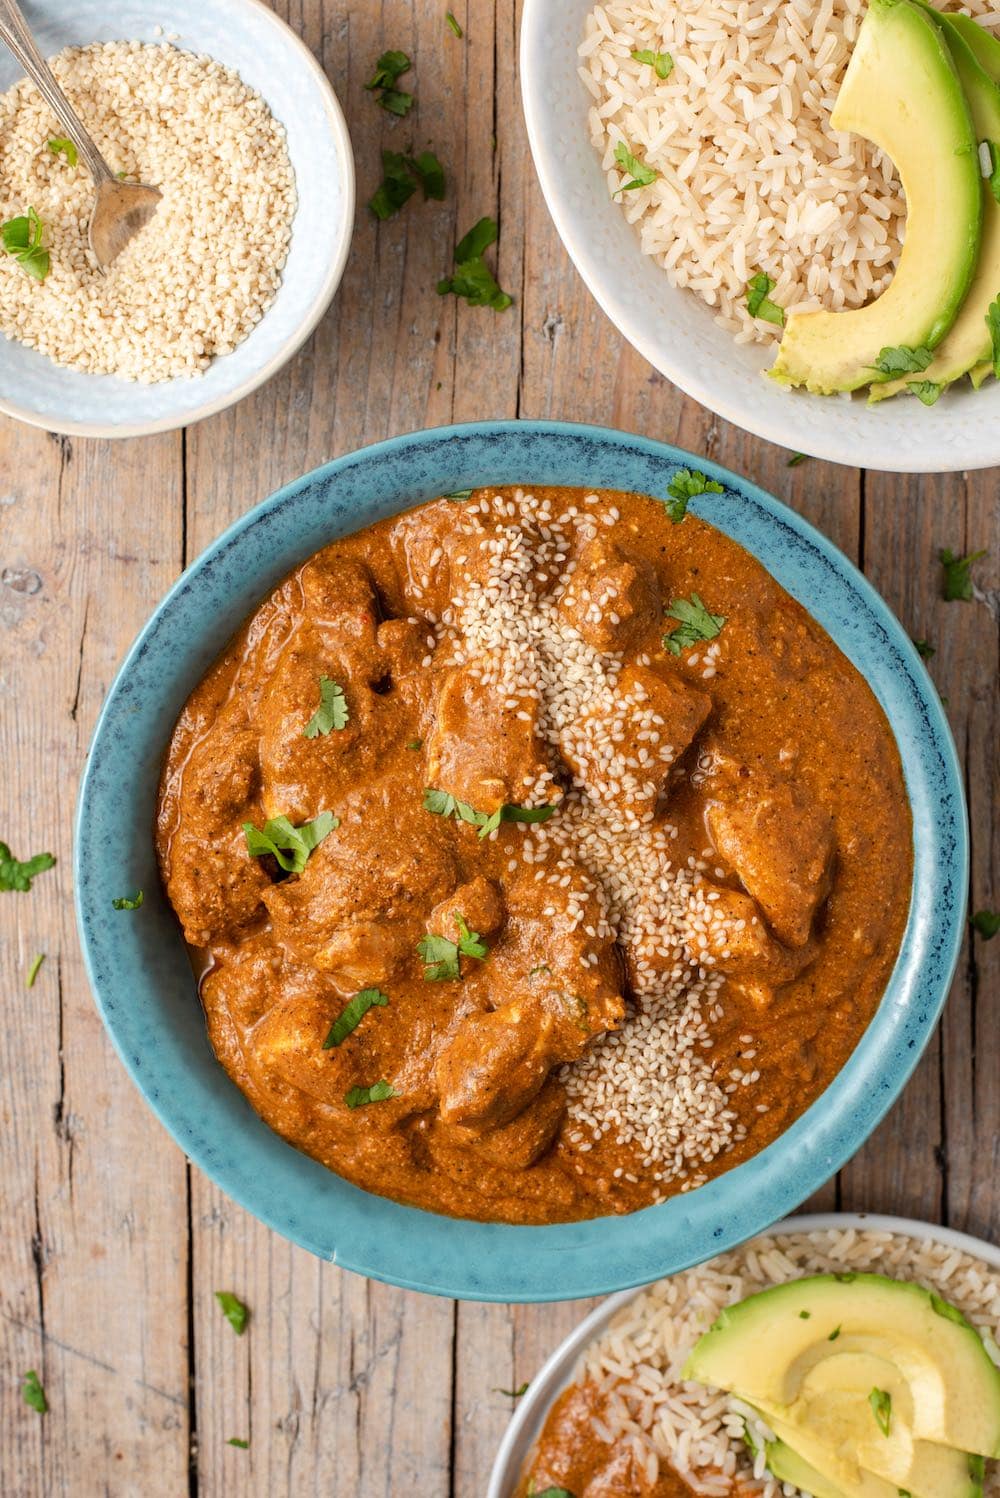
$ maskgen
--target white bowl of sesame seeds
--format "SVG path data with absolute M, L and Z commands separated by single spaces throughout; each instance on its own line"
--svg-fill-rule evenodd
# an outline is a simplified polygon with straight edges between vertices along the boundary
M 40 222 L 47 259 L 44 280 L 31 275 L 8 253 L 0 259 L 0 411 L 50 431 L 87 437 L 136 436 L 185 426 L 232 405 L 275 374 L 307 339 L 329 305 L 346 263 L 354 216 L 354 160 L 341 108 L 317 61 L 290 28 L 259 0 L 180 0 L 152 8 L 134 0 L 105 5 L 46 0 L 28 13 L 41 47 L 114 171 L 164 188 L 158 212 L 102 278 L 85 245 L 92 185 L 84 167 L 48 145 L 63 134 L 12 56 L 0 47 L 0 222 L 33 211 Z

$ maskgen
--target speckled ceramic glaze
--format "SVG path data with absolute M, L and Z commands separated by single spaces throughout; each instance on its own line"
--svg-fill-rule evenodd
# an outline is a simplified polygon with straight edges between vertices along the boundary
M 614 1295 L 594 1309 L 551 1355 L 532 1380 L 525 1398 L 521 1401 L 499 1448 L 485 1498 L 512 1498 L 523 1467 L 536 1442 L 555 1399 L 573 1379 L 574 1369 L 585 1348 L 603 1334 L 614 1317 L 634 1297 L 635 1291 Z M 915 1220 L 867 1214 L 842 1214 L 807 1215 L 775 1225 L 774 1232 L 820 1232 L 852 1229 L 908 1236 L 922 1243 L 940 1244 L 978 1258 L 1000 1271 L 1000 1249 L 968 1235 Z
M 149 1103 L 190 1157 L 232 1197 L 283 1234 L 344 1267 L 401 1285 L 466 1298 L 509 1301 L 582 1297 L 645 1282 L 710 1256 L 775 1222 L 828 1178 L 869 1135 L 905 1084 L 939 1016 L 961 941 L 967 869 L 966 831 L 959 773 L 945 718 L 927 673 L 897 621 L 854 567 L 805 521 L 745 480 L 705 460 L 649 440 L 594 428 L 528 422 L 479 424 L 412 434 L 342 457 L 285 488 L 236 523 L 176 583 L 137 640 L 108 695 L 91 748 L 78 805 L 75 856 L 76 900 L 85 956 L 98 1007 L 124 1063 Z M 900 748 L 913 812 L 916 855 L 912 903 L 901 954 L 879 1010 L 849 1063 L 809 1111 L 763 1153 L 700 1189 L 627 1217 L 545 1227 L 487 1225 L 440 1217 L 366 1194 L 299 1153 L 267 1130 L 213 1058 L 179 927 L 159 885 L 152 841 L 158 770 L 167 739 L 185 699 L 243 618 L 289 570 L 327 541 L 443 492 L 495 482 L 615 487 L 662 495 L 675 468 L 694 464 L 724 485 L 724 493 L 699 496 L 692 509 L 748 548 L 824 626 L 870 682 L 888 714 Z M 111 899 L 140 885 L 147 895 L 139 913 L 115 913 Z
M 161 42 L 169 34 L 177 47 L 209 56 L 236 70 L 246 83 L 258 90 L 285 129 L 299 197 L 290 250 L 278 295 L 258 325 L 232 354 L 215 360 L 203 375 L 149 385 L 62 368 L 40 353 L 0 336 L 0 411 L 51 431 L 84 436 L 134 436 L 188 425 L 233 404 L 275 374 L 305 340 L 326 309 L 342 276 L 353 228 L 354 200 L 353 156 L 343 114 L 328 81 L 310 51 L 262 0 L 168 0 L 152 5 L 146 0 L 24 0 L 23 8 L 47 57 L 67 46 L 118 40 Z M 23 71 L 0 42 L 0 92 L 24 75 Z
M 913 472 L 955 471 L 1000 464 L 1000 382 L 989 381 L 978 393 L 965 380 L 928 409 L 914 397 L 900 397 L 869 408 L 864 397 L 821 397 L 784 389 L 763 376 L 774 356 L 758 347 L 738 346 L 694 294 L 671 286 L 663 269 L 640 251 L 638 234 L 612 200 L 597 155 L 590 144 L 587 116 L 591 98 L 578 76 L 577 48 L 593 0 L 525 0 L 521 30 L 520 83 L 526 121 L 538 178 L 558 232 L 583 279 L 603 310 L 635 348 L 673 383 L 727 420 L 789 449 L 867 468 Z

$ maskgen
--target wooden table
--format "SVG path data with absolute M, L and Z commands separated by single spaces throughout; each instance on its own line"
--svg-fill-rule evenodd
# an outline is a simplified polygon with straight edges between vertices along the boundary
M 861 565 L 912 633 L 936 646 L 928 668 L 947 701 L 972 811 L 972 908 L 1000 904 L 998 636 L 1000 507 L 997 473 L 905 479 L 810 461 L 789 469 L 789 454 L 742 434 L 682 397 L 620 340 L 585 291 L 558 243 L 536 185 L 520 114 L 515 72 L 517 21 L 514 0 L 452 0 L 465 38 L 446 28 L 444 0 L 385 0 L 378 6 L 299 0 L 287 17 L 323 61 L 346 109 L 357 155 L 360 204 L 351 259 L 337 300 L 311 343 L 275 381 L 233 410 L 184 432 L 120 443 L 67 440 L 0 422 L 0 759 L 4 788 L 0 835 L 20 856 L 50 848 L 60 861 L 28 894 L 0 894 L 2 1232 L 0 1236 L 0 1488 L 5 1498 L 211 1495 L 478 1498 L 514 1401 L 495 1391 L 524 1382 L 588 1307 L 579 1303 L 524 1308 L 450 1303 L 363 1281 L 295 1249 L 246 1215 L 189 1165 L 138 1096 L 102 1031 L 83 973 L 71 901 L 71 822 L 76 782 L 100 702 L 129 643 L 171 581 L 226 525 L 278 486 L 331 457 L 396 432 L 482 417 L 556 417 L 606 424 L 676 442 L 746 473 L 806 515 Z M 943 1023 L 905 1094 L 880 1130 L 815 1204 L 914 1214 L 1000 1240 L 1000 943 L 967 942 Z M 457 237 L 485 213 L 500 220 L 499 280 L 517 299 L 504 316 L 434 294 Z M 449 171 L 446 203 L 412 201 L 395 220 L 378 227 L 364 205 L 380 179 L 379 149 L 434 146 Z M 419 106 L 407 121 L 393 122 L 362 87 L 383 47 L 410 51 Z M 937 550 L 989 548 L 974 603 L 942 602 Z M 237 1340 L 212 1297 L 216 1289 L 234 1289 L 253 1309 L 249 1333 Z M 19 1376 L 31 1367 L 43 1378 L 51 1409 L 42 1419 L 20 1401 Z M 25 975 L 36 952 L 47 956 L 32 990 Z

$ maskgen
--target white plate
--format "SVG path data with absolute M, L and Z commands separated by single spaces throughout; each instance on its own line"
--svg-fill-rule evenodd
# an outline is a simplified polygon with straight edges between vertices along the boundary
M 301 346 L 326 310 L 343 273 L 353 229 L 355 164 L 340 104 L 317 61 L 293 31 L 260 0 L 110 0 L 25 0 L 25 10 L 43 52 L 50 56 L 66 46 L 117 40 L 160 42 L 175 35 L 178 48 L 208 55 L 233 69 L 265 99 L 273 115 L 285 126 L 299 200 L 279 293 L 262 319 L 233 353 L 216 359 L 202 375 L 148 385 L 61 367 L 39 352 L 0 336 L 0 411 L 51 432 L 94 437 L 132 437 L 189 425 L 232 405 L 273 376 Z M 11 86 L 24 72 L 0 42 L 0 92 Z
M 726 420 L 786 448 L 854 466 L 906 472 L 954 471 L 1000 465 L 1000 382 L 990 381 L 977 393 L 964 380 L 929 409 L 913 397 L 900 397 L 868 408 L 864 396 L 822 397 L 784 389 L 762 375 L 773 356 L 768 350 L 736 344 L 694 293 L 672 287 L 662 267 L 641 252 L 638 236 L 609 195 L 605 177 L 589 138 L 587 115 L 591 100 L 577 74 L 577 50 L 592 0 L 525 0 L 521 27 L 520 82 L 527 129 L 542 191 L 562 241 L 592 294 L 619 331 L 657 369 L 675 385 Z
M 532 1381 L 500 1444 L 485 1498 L 511 1498 L 530 1453 L 539 1436 L 551 1406 L 562 1391 L 572 1382 L 578 1360 L 585 1346 L 602 1334 L 618 1311 L 650 1287 L 646 1286 L 614 1294 L 595 1308 L 552 1354 Z M 760 1235 L 769 1238 L 779 1234 L 855 1229 L 901 1235 L 954 1247 L 1000 1269 L 1000 1249 L 969 1235 L 923 1222 L 881 1215 L 840 1213 L 805 1215 L 784 1220 Z

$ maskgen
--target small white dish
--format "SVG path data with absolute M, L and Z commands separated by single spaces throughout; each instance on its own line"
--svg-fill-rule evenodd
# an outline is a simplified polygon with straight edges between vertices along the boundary
M 823 397 L 784 389 L 763 376 L 774 355 L 760 347 L 739 345 L 715 323 L 711 312 L 692 292 L 672 287 L 663 268 L 641 252 L 638 235 L 609 195 L 606 179 L 589 138 L 588 113 L 591 100 L 579 77 L 577 50 L 593 0 L 524 0 L 520 44 L 520 82 L 526 126 L 542 191 L 561 239 L 591 293 L 624 337 L 672 383 L 726 420 L 790 450 L 855 466 L 898 472 L 949 472 L 1000 465 L 1000 381 L 988 381 L 978 393 L 964 380 L 928 409 L 914 397 L 900 397 L 869 408 L 863 396 Z
M 346 123 L 335 93 L 315 58 L 294 32 L 261 0 L 117 0 L 25 0 L 25 12 L 44 55 L 50 56 L 67 46 L 109 41 L 173 42 L 177 47 L 218 60 L 258 91 L 286 130 L 298 201 L 289 250 L 278 295 L 255 328 L 232 353 L 216 359 L 202 375 L 149 385 L 60 367 L 44 355 L 12 340 L 0 338 L 0 411 L 51 432 L 88 437 L 131 437 L 166 431 L 197 422 L 234 404 L 273 376 L 301 346 L 323 316 L 341 279 L 351 240 L 354 215 L 354 161 Z M 12 55 L 0 44 L 0 92 L 24 75 Z
M 559 1345 L 532 1380 L 500 1444 L 485 1498 L 512 1498 L 525 1465 L 541 1433 L 546 1417 L 557 1397 L 572 1382 L 580 1356 L 587 1345 L 601 1335 L 619 1310 L 643 1292 L 648 1286 L 622 1291 L 607 1298 Z M 920 1221 L 866 1213 L 829 1213 L 792 1217 L 766 1230 L 765 1237 L 791 1232 L 803 1233 L 853 1229 L 897 1234 L 950 1246 L 1000 1269 L 1000 1248 L 966 1234 Z

